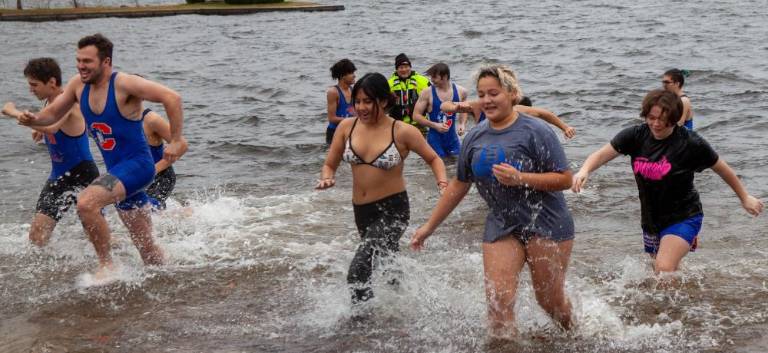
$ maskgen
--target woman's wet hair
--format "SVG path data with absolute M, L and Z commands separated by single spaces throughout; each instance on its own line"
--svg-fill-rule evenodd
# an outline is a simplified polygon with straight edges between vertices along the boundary
M 519 104 L 524 96 L 523 92 L 519 85 L 517 77 L 513 70 L 504 65 L 490 65 L 481 67 L 475 74 L 476 80 L 475 78 L 476 86 L 482 78 L 489 77 L 495 78 L 504 89 L 508 92 L 515 94 L 515 99 L 512 103 L 515 105 Z
M 335 63 L 330 69 L 332 78 L 337 80 L 348 74 L 356 72 L 356 67 L 350 60 L 345 58 Z
M 683 104 L 680 98 L 675 93 L 661 89 L 656 89 L 649 92 L 644 98 L 642 104 L 641 112 L 640 116 L 645 119 L 654 106 L 659 106 L 666 117 L 666 120 L 669 126 L 677 124 L 680 119 L 681 119 L 683 111 Z
M 61 86 L 62 82 L 62 74 L 59 66 L 55 59 L 47 57 L 37 58 L 29 60 L 24 70 L 24 76 L 46 83 L 52 78 L 54 78 L 57 86 Z
M 387 109 L 393 106 L 395 102 L 395 98 L 390 89 L 387 79 L 381 73 L 366 73 L 362 78 L 357 81 L 352 90 L 353 105 L 355 102 L 359 92 L 363 92 L 368 97 L 373 100 L 377 109 Z M 386 102 L 384 107 L 380 106 L 379 102 L 383 100 Z
M 665 72 L 663 76 L 669 76 L 673 82 L 679 83 L 681 88 L 684 86 L 685 81 L 685 77 L 689 76 L 690 74 L 689 70 L 685 70 L 674 68 L 676 69 L 671 69 Z

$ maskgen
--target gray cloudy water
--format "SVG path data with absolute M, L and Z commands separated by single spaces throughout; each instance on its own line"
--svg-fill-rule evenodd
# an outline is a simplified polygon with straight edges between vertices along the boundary
M 534 301 L 527 269 L 516 302 L 521 342 L 501 345 L 487 340 L 480 243 L 486 207 L 474 190 L 428 242 L 428 250 L 416 254 L 405 247 L 414 229 L 425 221 L 438 196 L 430 170 L 413 154 L 405 166 L 413 218 L 398 261 L 405 273 L 398 289 L 377 282 L 369 319 L 353 321 L 344 279 L 358 240 L 351 207 L 351 175 L 348 165 L 340 166 L 335 189 L 319 192 L 312 190 L 324 158 L 325 88 L 333 84 L 328 69 L 339 58 L 350 57 L 358 67 L 358 77 L 371 70 L 391 74 L 395 55 L 406 51 L 418 72 L 441 60 L 449 64 L 455 81 L 472 89 L 471 72 L 483 62 L 506 63 L 519 72 L 524 92 L 577 129 L 576 139 L 562 142 L 574 169 L 622 128 L 636 123 L 642 95 L 659 85 L 663 71 L 678 66 L 692 71 L 685 88 L 694 103 L 696 128 L 737 172 L 753 195 L 764 199 L 768 194 L 766 169 L 768 90 L 768 13 L 764 1 L 544 1 L 499 4 L 491 0 L 434 2 L 422 0 L 396 2 L 321 0 L 347 6 L 342 12 L 273 13 L 226 17 L 184 16 L 137 19 L 104 19 L 51 23 L 0 22 L 0 39 L 5 45 L 0 64 L 0 98 L 30 109 L 39 106 L 28 91 L 22 72 L 27 59 L 51 55 L 61 63 L 66 77 L 74 75 L 75 42 L 83 35 L 102 32 L 116 43 L 114 60 L 117 70 L 141 74 L 178 90 L 184 97 L 185 131 L 191 149 L 175 167 L 180 178 L 168 212 L 153 217 L 157 239 L 169 255 L 169 265 L 145 269 L 112 208 L 106 214 L 114 232 L 112 252 L 120 265 L 119 281 L 99 287 L 86 275 L 98 263 L 74 213 L 70 212 L 57 227 L 50 246 L 37 250 L 26 240 L 37 197 L 50 168 L 46 149 L 31 142 L 29 130 L 10 120 L 0 121 L 0 171 L 4 184 L 0 192 L 0 352 L 734 352 L 764 352 L 768 342 L 768 252 L 764 219 L 748 216 L 729 187 L 709 169 L 696 177 L 706 214 L 698 251 L 685 258 L 683 284 L 674 291 L 654 288 L 650 261 L 642 252 L 639 205 L 628 158 L 620 157 L 594 174 L 585 193 L 565 195 L 575 219 L 577 236 L 566 283 L 579 325 L 571 337 L 559 333 Z

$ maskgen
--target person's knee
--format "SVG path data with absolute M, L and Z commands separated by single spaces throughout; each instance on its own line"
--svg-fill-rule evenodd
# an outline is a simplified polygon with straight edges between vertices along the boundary
M 90 214 L 99 213 L 102 207 L 97 201 L 96 199 L 87 195 L 80 195 L 77 200 L 77 210 L 79 214 Z
M 654 269 L 656 273 L 668 273 L 677 271 L 677 264 L 672 261 L 665 261 L 658 258 L 656 258 Z

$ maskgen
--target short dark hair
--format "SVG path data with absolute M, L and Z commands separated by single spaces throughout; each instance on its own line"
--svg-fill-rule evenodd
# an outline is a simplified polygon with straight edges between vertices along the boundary
M 348 59 L 344 58 L 334 64 L 330 69 L 332 78 L 337 80 L 348 74 L 353 73 L 357 70 L 354 64 Z
M 688 70 L 683 70 L 675 68 L 676 69 L 671 69 L 666 71 L 663 76 L 668 76 L 673 80 L 671 81 L 679 83 L 681 88 L 684 86 L 685 80 L 685 76 L 686 78 L 689 74 Z
M 389 109 L 395 104 L 395 96 L 391 93 L 388 81 L 381 73 L 367 73 L 360 79 L 357 82 L 352 88 L 353 105 L 359 92 L 362 91 L 365 95 L 374 100 L 374 105 L 379 109 Z M 386 101 L 386 107 L 379 106 L 380 99 Z
M 47 57 L 37 58 L 29 60 L 24 70 L 24 75 L 26 76 L 40 81 L 46 83 L 52 78 L 54 78 L 57 86 L 61 86 L 62 82 L 62 77 L 61 70 L 55 59 Z
M 678 123 L 682 116 L 683 110 L 683 104 L 680 98 L 674 93 L 661 89 L 656 89 L 649 92 L 643 99 L 640 117 L 646 118 L 650 111 L 655 106 L 659 106 L 666 115 L 666 120 L 669 125 L 673 125 Z
M 532 107 L 532 100 L 527 96 L 523 96 L 518 104 L 518 105 L 529 106 L 527 107 Z
M 447 79 L 450 79 L 450 70 L 447 64 L 441 62 L 434 65 L 427 69 L 426 74 L 429 76 L 447 77 Z
M 97 47 L 98 55 L 101 61 L 104 61 L 108 57 L 112 62 L 113 47 L 113 43 L 107 38 L 99 33 L 93 34 L 95 35 L 86 36 L 80 39 L 78 43 L 78 50 L 91 45 Z

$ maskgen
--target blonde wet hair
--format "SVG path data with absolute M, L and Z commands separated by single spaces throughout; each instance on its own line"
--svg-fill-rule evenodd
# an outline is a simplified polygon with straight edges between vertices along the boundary
M 519 104 L 524 95 L 522 89 L 520 88 L 517 76 L 513 70 L 504 65 L 487 65 L 479 68 L 474 75 L 476 85 L 478 84 L 480 79 L 487 77 L 494 77 L 506 91 L 512 93 L 515 97 L 512 103 L 515 105 Z

